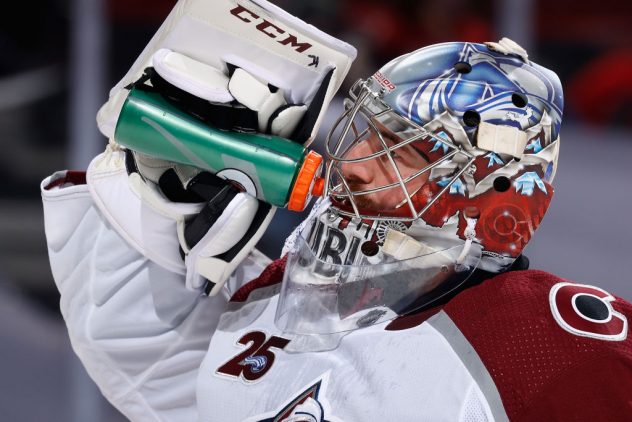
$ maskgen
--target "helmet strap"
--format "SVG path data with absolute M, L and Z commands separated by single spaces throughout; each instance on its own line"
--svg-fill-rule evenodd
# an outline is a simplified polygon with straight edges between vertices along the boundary
M 476 238 L 476 233 L 475 229 L 478 219 L 466 216 L 465 217 L 467 224 L 464 232 L 466 239 L 463 249 L 456 262 L 457 267 L 463 265 L 464 262 L 470 251 L 472 243 Z

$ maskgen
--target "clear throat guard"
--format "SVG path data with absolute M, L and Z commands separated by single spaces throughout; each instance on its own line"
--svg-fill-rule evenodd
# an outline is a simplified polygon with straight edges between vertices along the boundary
M 385 222 L 347 221 L 341 226 L 341 219 L 327 211 L 318 217 L 299 234 L 289 254 L 274 323 L 284 332 L 299 335 L 324 335 L 347 332 L 385 322 L 435 302 L 463 284 L 475 270 L 481 258 L 481 246 L 475 243 L 461 241 L 454 246 L 448 245 L 440 249 L 425 247 L 416 250 L 420 254 L 403 260 L 392 256 L 396 248 L 383 247 L 390 229 Z M 398 237 L 406 237 L 410 242 L 420 243 L 397 231 Z

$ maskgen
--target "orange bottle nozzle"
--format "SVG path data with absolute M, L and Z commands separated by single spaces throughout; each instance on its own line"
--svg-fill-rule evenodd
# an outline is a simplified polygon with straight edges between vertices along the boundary
M 305 158 L 297 176 L 289 198 L 287 208 L 293 211 L 303 211 L 312 195 L 320 196 L 323 192 L 324 186 L 324 180 L 318 176 L 322 168 L 323 157 L 314 151 L 309 151 Z
M 314 181 L 311 194 L 313 195 L 311 196 L 319 197 L 323 195 L 325 185 L 325 181 L 322 177 L 317 177 Z

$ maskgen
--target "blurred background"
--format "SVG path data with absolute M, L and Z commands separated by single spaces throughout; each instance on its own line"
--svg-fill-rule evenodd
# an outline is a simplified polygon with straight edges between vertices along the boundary
M 95 112 L 106 100 L 109 89 L 124 75 L 173 6 L 173 0 L 49 0 L 45 2 L 12 2 L 11 12 L 0 13 L 0 141 L 4 151 L 0 156 L 0 323 L 0 419 L 8 421 L 118 421 L 125 420 L 104 401 L 72 353 L 58 308 L 59 298 L 51 276 L 46 252 L 39 182 L 57 169 L 85 169 L 91 158 L 104 149 L 107 140 L 96 129 Z M 369 0 L 275 0 L 278 5 L 314 25 L 358 47 L 359 55 L 341 92 L 357 78 L 368 76 L 389 59 L 428 44 L 446 41 L 495 41 L 506 35 L 525 47 L 533 60 L 558 72 L 565 89 L 566 101 L 560 164 L 556 182 L 556 196 L 540 229 L 525 251 L 534 268 L 544 269 L 575 281 L 598 285 L 619 296 L 632 300 L 632 285 L 629 273 L 632 200 L 632 2 L 565 0 L 392 0 L 388 2 Z M 282 211 L 276 216 L 272 229 L 259 245 L 271 257 L 277 257 L 282 241 L 302 215 Z M 330 119 L 340 107 L 335 102 Z

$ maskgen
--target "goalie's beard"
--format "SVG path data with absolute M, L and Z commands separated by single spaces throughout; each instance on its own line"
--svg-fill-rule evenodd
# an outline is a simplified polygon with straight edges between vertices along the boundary
M 398 184 L 384 190 L 367 194 L 353 195 L 353 200 L 356 206 L 372 212 L 371 214 L 380 214 L 384 211 L 389 211 L 398 209 L 407 206 L 406 196 L 402 186 Z M 343 193 L 351 194 L 378 187 L 380 186 L 369 183 L 365 183 L 358 179 L 351 173 L 345 176 L 345 181 L 349 191 L 343 190 Z M 420 191 L 427 182 L 427 176 L 424 178 L 416 178 L 411 180 L 406 183 L 406 188 L 411 200 Z M 350 196 L 342 201 L 337 201 L 351 207 Z M 384 182 L 389 184 L 394 183 L 398 183 L 398 179 L 394 177 Z M 374 171 L 387 171 L 382 169 L 374 169 Z
M 384 219 L 389 217 L 402 218 L 409 220 L 415 220 L 417 216 L 413 215 L 400 186 L 389 188 L 398 192 L 398 201 L 394 207 L 388 208 L 381 207 L 381 201 L 371 194 L 353 196 L 353 200 L 357 208 L 360 215 L 363 219 L 371 220 L 372 217 L 378 217 Z M 409 194 L 415 209 L 420 211 L 432 197 L 436 194 L 435 189 L 428 182 L 415 191 Z M 350 197 L 337 196 L 334 192 L 330 196 L 332 208 L 337 209 L 351 215 L 355 214 Z M 349 186 L 351 192 L 357 192 L 362 188 L 357 185 L 350 182 Z
M 378 201 L 374 200 L 370 194 L 366 195 L 362 195 L 354 196 L 353 200 L 358 208 L 364 209 L 368 210 L 379 211 L 378 205 Z M 359 190 L 361 186 L 358 186 L 352 183 L 349 183 L 349 187 L 352 192 Z M 351 207 L 350 203 L 351 199 L 348 199 L 342 203 L 348 204 L 347 206 Z
M 379 212 L 383 210 L 396 209 L 405 204 L 405 197 L 400 187 L 398 186 L 379 192 L 362 195 L 353 196 L 353 200 L 357 207 L 375 212 Z M 352 179 L 347 178 L 347 183 L 351 192 L 358 192 L 367 189 L 366 185 L 359 183 Z

